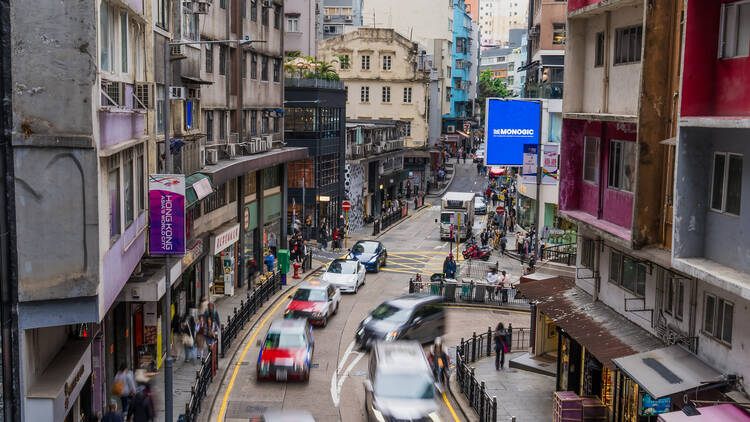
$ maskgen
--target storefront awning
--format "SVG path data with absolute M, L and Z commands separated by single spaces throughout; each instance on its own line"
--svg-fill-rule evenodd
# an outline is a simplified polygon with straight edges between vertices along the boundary
M 521 283 L 517 287 L 524 297 L 536 302 L 536 307 L 610 370 L 617 370 L 613 359 L 648 351 L 663 347 L 663 342 L 616 312 L 600 301 L 593 301 L 593 297 L 577 286 L 571 278 L 556 277 L 558 278 Z
M 288 162 L 300 160 L 308 158 L 308 148 L 285 147 L 283 148 L 277 148 L 263 153 L 247 156 L 241 156 L 226 160 L 221 160 L 216 164 L 207 166 L 202 169 L 202 173 L 208 174 L 214 185 L 219 185 L 237 177 L 253 171 L 259 170 Z
M 625 357 L 614 359 L 615 365 L 634 381 L 653 398 L 657 399 L 720 381 L 721 374 L 702 361 L 696 356 L 681 346 L 674 345 L 669 347 L 654 350 Z
M 500 176 L 504 174 L 506 170 L 504 169 L 506 168 L 491 168 L 489 174 L 489 176 Z
M 200 173 L 196 173 L 187 177 L 185 182 L 186 188 L 186 208 L 191 206 L 214 191 L 209 177 Z

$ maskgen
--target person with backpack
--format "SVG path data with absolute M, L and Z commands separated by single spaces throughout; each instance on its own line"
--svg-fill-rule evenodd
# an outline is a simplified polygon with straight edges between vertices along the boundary
M 493 335 L 494 343 L 496 354 L 495 364 L 496 370 L 504 369 L 505 354 L 509 352 L 506 339 L 507 335 L 507 331 L 504 326 L 503 322 L 499 322 Z
M 143 370 L 138 370 L 144 372 L 136 377 L 139 384 L 137 391 L 133 398 L 132 402 L 127 414 L 127 420 L 134 422 L 151 422 L 154 420 L 155 412 L 155 408 L 153 404 L 150 387 L 150 381 Z
M 119 369 L 114 378 L 114 383 L 112 389 L 112 394 L 115 396 L 120 397 L 122 410 L 123 414 L 127 414 L 129 407 L 129 402 L 136 392 L 136 387 L 132 371 L 130 371 L 126 364 L 121 364 Z

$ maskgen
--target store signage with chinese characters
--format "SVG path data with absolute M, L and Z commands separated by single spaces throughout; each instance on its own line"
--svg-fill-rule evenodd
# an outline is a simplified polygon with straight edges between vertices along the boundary
M 558 182 L 559 158 L 559 145 L 553 145 L 547 144 L 543 146 L 542 165 L 542 184 L 549 185 L 553 185 Z
M 153 255 L 183 255 L 185 251 L 185 240 L 186 236 L 185 223 L 185 175 L 153 174 L 149 176 L 149 253 Z
M 535 184 L 537 179 L 537 153 L 538 145 L 527 144 L 523 146 L 523 164 L 522 183 L 527 184 Z
M 215 236 L 212 243 L 213 245 L 212 255 L 216 255 L 231 245 L 235 243 L 239 240 L 240 227 L 238 223 L 227 230 L 220 233 Z
M 194 243 L 190 249 L 186 253 L 182 260 L 182 264 L 183 268 L 186 268 L 192 264 L 198 258 L 202 255 L 203 251 L 203 244 L 202 240 L 198 239 Z

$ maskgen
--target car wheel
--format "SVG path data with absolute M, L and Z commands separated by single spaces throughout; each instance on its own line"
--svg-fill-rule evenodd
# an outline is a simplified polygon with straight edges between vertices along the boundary
M 380 271 L 380 269 L 381 265 L 379 260 L 375 265 L 374 270 L 375 273 L 379 273 Z
M 382 266 L 387 266 L 387 254 L 385 254 L 383 259 Z
M 325 317 L 323 321 L 321 326 L 324 328 L 327 327 L 328 321 L 328 317 Z
M 364 286 L 365 285 L 366 277 L 363 277 L 361 284 L 361 286 Z

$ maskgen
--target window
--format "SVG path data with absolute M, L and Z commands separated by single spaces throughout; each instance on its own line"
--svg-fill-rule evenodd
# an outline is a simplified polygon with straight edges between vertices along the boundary
M 275 133 L 279 133 L 280 131 L 280 127 L 281 117 L 277 117 L 273 118 L 273 132 Z
M 596 137 L 584 137 L 584 149 L 583 180 L 593 183 L 598 183 L 599 175 L 599 168 L 598 164 L 599 160 L 599 147 L 600 139 Z
M 206 62 L 205 64 L 206 68 L 206 73 L 212 73 L 213 71 L 213 49 L 212 44 L 207 44 L 205 45 L 206 49 L 205 51 L 206 57 Z
M 227 46 L 221 45 L 219 48 L 219 74 L 222 75 L 226 75 L 227 53 Z
M 370 56 L 368 55 L 362 55 L 361 58 L 361 69 L 364 70 L 370 70 Z
M 339 61 L 340 59 L 340 67 L 343 71 L 344 70 L 350 69 L 350 57 L 347 53 L 347 55 L 341 55 Z
M 224 206 L 227 204 L 227 183 L 223 183 L 216 188 L 215 191 L 207 196 L 203 202 L 204 206 L 204 214 L 207 214 Z
M 257 0 L 250 0 L 250 17 L 252 21 L 257 22 Z
M 219 132 L 218 137 L 221 141 L 222 140 L 226 139 L 226 118 L 225 114 L 226 112 L 222 110 L 218 112 L 218 116 Z
M 159 27 L 164 30 L 169 31 L 170 18 L 171 12 L 171 0 L 154 0 L 154 6 L 156 10 L 155 17 L 155 24 Z
M 120 192 L 119 167 L 108 171 L 109 208 L 110 226 L 110 240 L 115 241 L 120 234 Z
M 633 27 L 620 28 L 616 29 L 616 35 L 614 53 L 614 64 L 626 64 L 639 62 L 641 59 L 642 26 L 631 26 Z
M 509 85 L 513 85 L 514 83 L 514 75 L 513 77 L 512 75 L 507 77 L 507 84 Z
M 121 50 L 121 70 L 124 74 L 128 72 L 128 40 L 129 42 L 128 33 L 128 21 L 127 12 L 121 9 L 120 14 L 120 28 Z
M 411 103 L 412 101 L 412 87 L 407 87 L 403 89 L 403 102 L 406 103 Z
M 198 21 L 194 13 L 187 12 L 183 14 L 183 34 L 184 38 L 191 40 L 198 40 L 199 31 L 198 26 Z
M 281 9 L 278 5 L 274 5 L 274 28 L 276 29 L 280 29 L 281 25 Z
M 733 317 L 733 304 L 730 302 L 707 293 L 704 299 L 704 320 L 703 331 L 707 334 L 720 341 L 731 344 L 732 339 Z
M 586 238 L 582 238 L 581 249 L 581 265 L 586 268 L 593 270 L 594 266 L 595 250 L 596 244 L 594 240 Z
M 213 142 L 214 138 L 213 139 L 214 119 L 214 115 L 212 110 L 208 110 L 205 112 L 205 116 L 206 142 L 208 143 Z
M 722 4 L 719 53 L 721 58 L 746 57 L 750 54 L 750 3 L 746 2 L 735 2 Z
M 566 41 L 566 27 L 565 23 L 553 23 L 553 39 L 552 41 L 553 45 L 564 45 Z
M 349 7 L 342 7 L 341 10 L 341 15 L 352 15 L 353 11 L 353 8 Z
M 261 5 L 261 21 L 262 25 L 267 26 L 269 23 L 269 8 Z
M 268 81 L 268 56 L 263 55 L 265 56 L 261 56 L 261 80 L 264 81 Z
M 604 32 L 600 32 L 596 34 L 595 51 L 595 60 L 594 67 L 600 67 L 604 65 L 605 47 L 604 40 L 605 42 Z
M 340 8 L 336 7 L 326 7 L 325 10 L 325 15 L 332 16 L 336 16 L 340 14 Z
M 241 66 L 241 76 L 244 80 L 245 79 L 247 75 L 247 53 L 246 51 L 242 51 L 242 58 L 240 68 Z
M 382 102 L 385 103 L 390 103 L 391 97 L 391 88 L 389 87 L 382 87 Z
M 139 213 L 143 212 L 145 210 L 146 192 L 146 185 L 145 162 L 145 158 L 142 152 L 137 156 L 137 165 L 136 169 L 137 173 L 137 205 Z
M 382 69 L 387 71 L 391 70 L 392 62 L 392 56 L 388 55 L 382 57 Z
M 664 308 L 665 312 L 673 316 L 681 321 L 684 315 L 685 285 L 684 280 L 670 275 L 666 281 L 665 298 L 665 304 Z
M 124 223 L 126 228 L 134 221 L 134 193 L 133 188 L 134 168 L 132 158 L 124 154 L 123 157 L 126 157 L 123 167 L 124 193 L 125 216 Z M 128 151 L 132 154 L 132 150 Z
M 299 18 L 297 17 L 287 17 L 286 22 L 286 32 L 299 32 Z
M 714 154 L 711 191 L 711 203 L 710 208 L 714 211 L 737 215 L 740 215 L 742 174 L 742 168 L 743 156 L 738 154 L 718 152 Z
M 333 25 L 324 25 L 323 29 L 324 33 L 325 34 L 330 35 L 334 35 L 338 33 L 339 32 L 338 27 L 339 26 Z
M 410 137 L 411 137 L 411 130 L 412 122 L 408 121 L 406 122 L 405 131 L 405 136 Z
M 100 43 L 100 65 L 102 70 L 107 71 L 114 71 L 113 60 L 113 44 L 115 41 L 114 24 L 112 21 L 114 18 L 114 8 L 105 2 L 102 2 L 100 9 L 100 32 L 101 36 Z
M 253 79 L 257 79 L 258 75 L 257 74 L 257 64 L 258 62 L 257 57 L 257 53 L 251 53 L 250 78 Z
M 273 63 L 273 81 L 276 82 L 280 82 L 280 78 L 281 60 L 277 58 L 274 58 Z
M 268 116 L 263 115 L 261 118 L 261 128 L 262 134 L 265 134 L 269 132 L 269 125 Z
M 365 86 L 366 87 L 361 87 L 361 102 L 365 103 L 369 102 L 369 96 L 370 92 L 369 87 Z
M 257 135 L 258 129 L 257 124 L 257 120 L 258 114 L 257 110 L 252 110 L 250 116 L 250 131 L 251 135 Z
M 632 142 L 612 140 L 610 142 L 609 169 L 609 178 L 608 187 L 629 192 L 633 192 L 635 169 L 636 143 Z
M 247 7 L 246 0 L 239 0 L 240 6 L 241 16 L 242 18 L 246 18 L 247 16 Z
M 632 258 L 628 256 L 612 250 L 610 257 L 610 282 L 611 282 L 641 297 L 645 296 L 646 276 L 646 267 Z
M 164 114 L 165 94 L 165 89 L 164 85 L 158 85 L 157 83 L 156 88 L 156 131 L 159 135 L 164 133 Z
M 219 3 L 219 7 L 222 9 L 226 9 L 227 7 L 227 0 L 220 0 Z

